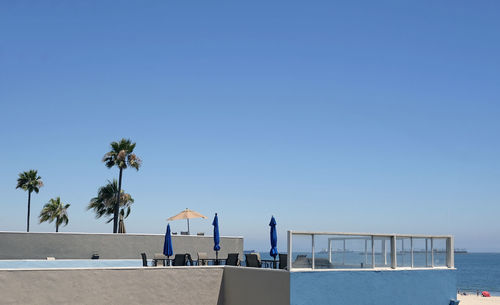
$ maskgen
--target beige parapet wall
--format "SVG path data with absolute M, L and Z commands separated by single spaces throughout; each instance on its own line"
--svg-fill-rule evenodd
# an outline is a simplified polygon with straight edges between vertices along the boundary
M 281 270 L 250 268 L 232 267 L 228 266 L 224 268 L 223 285 L 223 305 L 266 305 L 270 304 L 275 305 L 290 305 L 290 272 Z
M 145 252 L 151 259 L 154 254 L 163 252 L 164 236 L 159 234 L 103 234 L 81 233 L 50 233 L 0 232 L 0 259 L 45 259 L 50 256 L 59 259 L 90 259 L 93 254 L 97 253 L 101 259 L 140 259 L 140 253 Z M 172 236 L 173 249 L 174 253 L 190 253 L 195 259 L 197 252 L 207 252 L 210 257 L 216 257 L 213 248 L 213 236 Z M 221 237 L 219 257 L 223 258 L 227 257 L 227 253 L 240 253 L 240 260 L 243 256 L 243 237 Z
M 152 305 L 257 305 L 261 304 L 290 305 L 290 280 L 289 273 L 285 271 L 256 269 L 243 267 L 211 266 L 209 267 L 162 267 L 128 268 L 72 269 L 16 270 L 0 270 L 0 296 L 1 304 L 10 305 L 59 305 L 75 304 L 110 305 L 114 304 L 127 305 L 137 304 Z

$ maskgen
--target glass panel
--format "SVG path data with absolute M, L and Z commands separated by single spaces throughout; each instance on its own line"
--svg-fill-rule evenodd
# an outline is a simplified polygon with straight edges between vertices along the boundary
M 331 249 L 331 254 L 329 258 L 333 268 L 372 268 L 372 245 L 370 236 L 336 236 L 332 235 L 328 237 L 330 246 L 326 248 Z
M 411 267 L 411 238 L 400 237 L 396 239 L 397 261 L 397 267 Z
M 375 267 L 387 267 L 387 268 L 391 267 L 391 250 L 390 237 L 376 237 L 374 241 L 375 255 Z
M 446 265 L 446 239 L 436 238 L 435 237 L 433 242 L 434 246 L 434 267 L 445 267 Z
M 334 256 L 329 254 L 329 245 L 328 247 L 329 239 L 333 236 L 329 235 L 315 235 L 315 261 L 314 259 L 315 265 L 315 269 L 330 269 L 334 268 L 333 264 L 331 260 Z
M 413 238 L 413 252 L 414 268 L 422 268 L 427 267 L 428 263 L 430 266 L 429 258 L 427 258 L 431 256 L 426 257 L 426 239 L 424 238 Z
M 292 239 L 292 268 L 312 268 L 312 239 L 311 235 L 297 235 L 293 234 Z

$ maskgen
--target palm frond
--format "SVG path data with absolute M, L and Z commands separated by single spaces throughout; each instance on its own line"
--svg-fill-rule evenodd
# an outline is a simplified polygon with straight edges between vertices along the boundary
M 110 144 L 111 150 L 105 154 L 102 160 L 108 168 L 116 166 L 121 169 L 125 169 L 129 166 L 134 168 L 138 170 L 141 164 L 141 160 L 134 154 L 132 154 L 136 146 L 136 143 L 134 143 L 129 139 L 122 138 L 119 142 L 113 142 Z
M 40 213 L 39 218 L 40 223 L 47 222 L 52 223 L 55 219 L 57 227 L 62 224 L 67 225 L 69 221 L 67 211 L 71 204 L 66 204 L 62 203 L 60 197 L 56 197 L 58 198 L 53 198 L 49 200 L 49 202 L 45 204 Z
M 26 171 L 19 174 L 19 178 L 17 179 L 17 183 L 16 188 L 20 188 L 31 193 L 31 192 L 36 191 L 34 192 L 38 193 L 40 188 L 43 186 L 43 182 L 37 172 L 37 170 L 33 170 Z
M 107 224 L 113 220 L 114 211 L 114 207 L 116 202 L 116 198 L 118 191 L 118 183 L 116 179 L 113 179 L 113 181 L 108 181 L 106 185 L 99 188 L 97 196 L 91 199 L 87 207 L 87 210 L 94 210 L 95 216 L 96 218 L 100 218 L 104 216 L 110 216 L 111 218 L 107 220 Z M 120 212 L 123 216 L 126 209 L 127 211 L 125 218 L 128 216 L 131 204 L 134 203 L 134 199 L 127 193 L 123 190 L 121 190 L 120 199 Z

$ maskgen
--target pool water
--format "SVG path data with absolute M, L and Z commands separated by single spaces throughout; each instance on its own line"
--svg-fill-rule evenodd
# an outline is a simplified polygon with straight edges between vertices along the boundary
M 78 259 L 74 260 L 68 259 L 61 259 L 57 260 L 0 260 L 0 269 L 23 269 L 46 268 L 90 268 L 113 267 L 142 267 L 142 260 L 128 259 L 117 260 L 113 259 L 98 259 L 94 260 L 84 259 Z

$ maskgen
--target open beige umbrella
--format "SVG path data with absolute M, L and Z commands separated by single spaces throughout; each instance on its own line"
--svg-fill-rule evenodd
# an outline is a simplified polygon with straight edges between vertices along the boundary
M 207 219 L 207 217 L 195 211 L 194 211 L 187 208 L 178 214 L 167 219 L 167 220 L 171 221 L 174 220 L 185 219 L 187 220 L 188 230 L 188 234 L 190 234 L 189 221 L 189 219 L 194 218 L 200 218 Z

